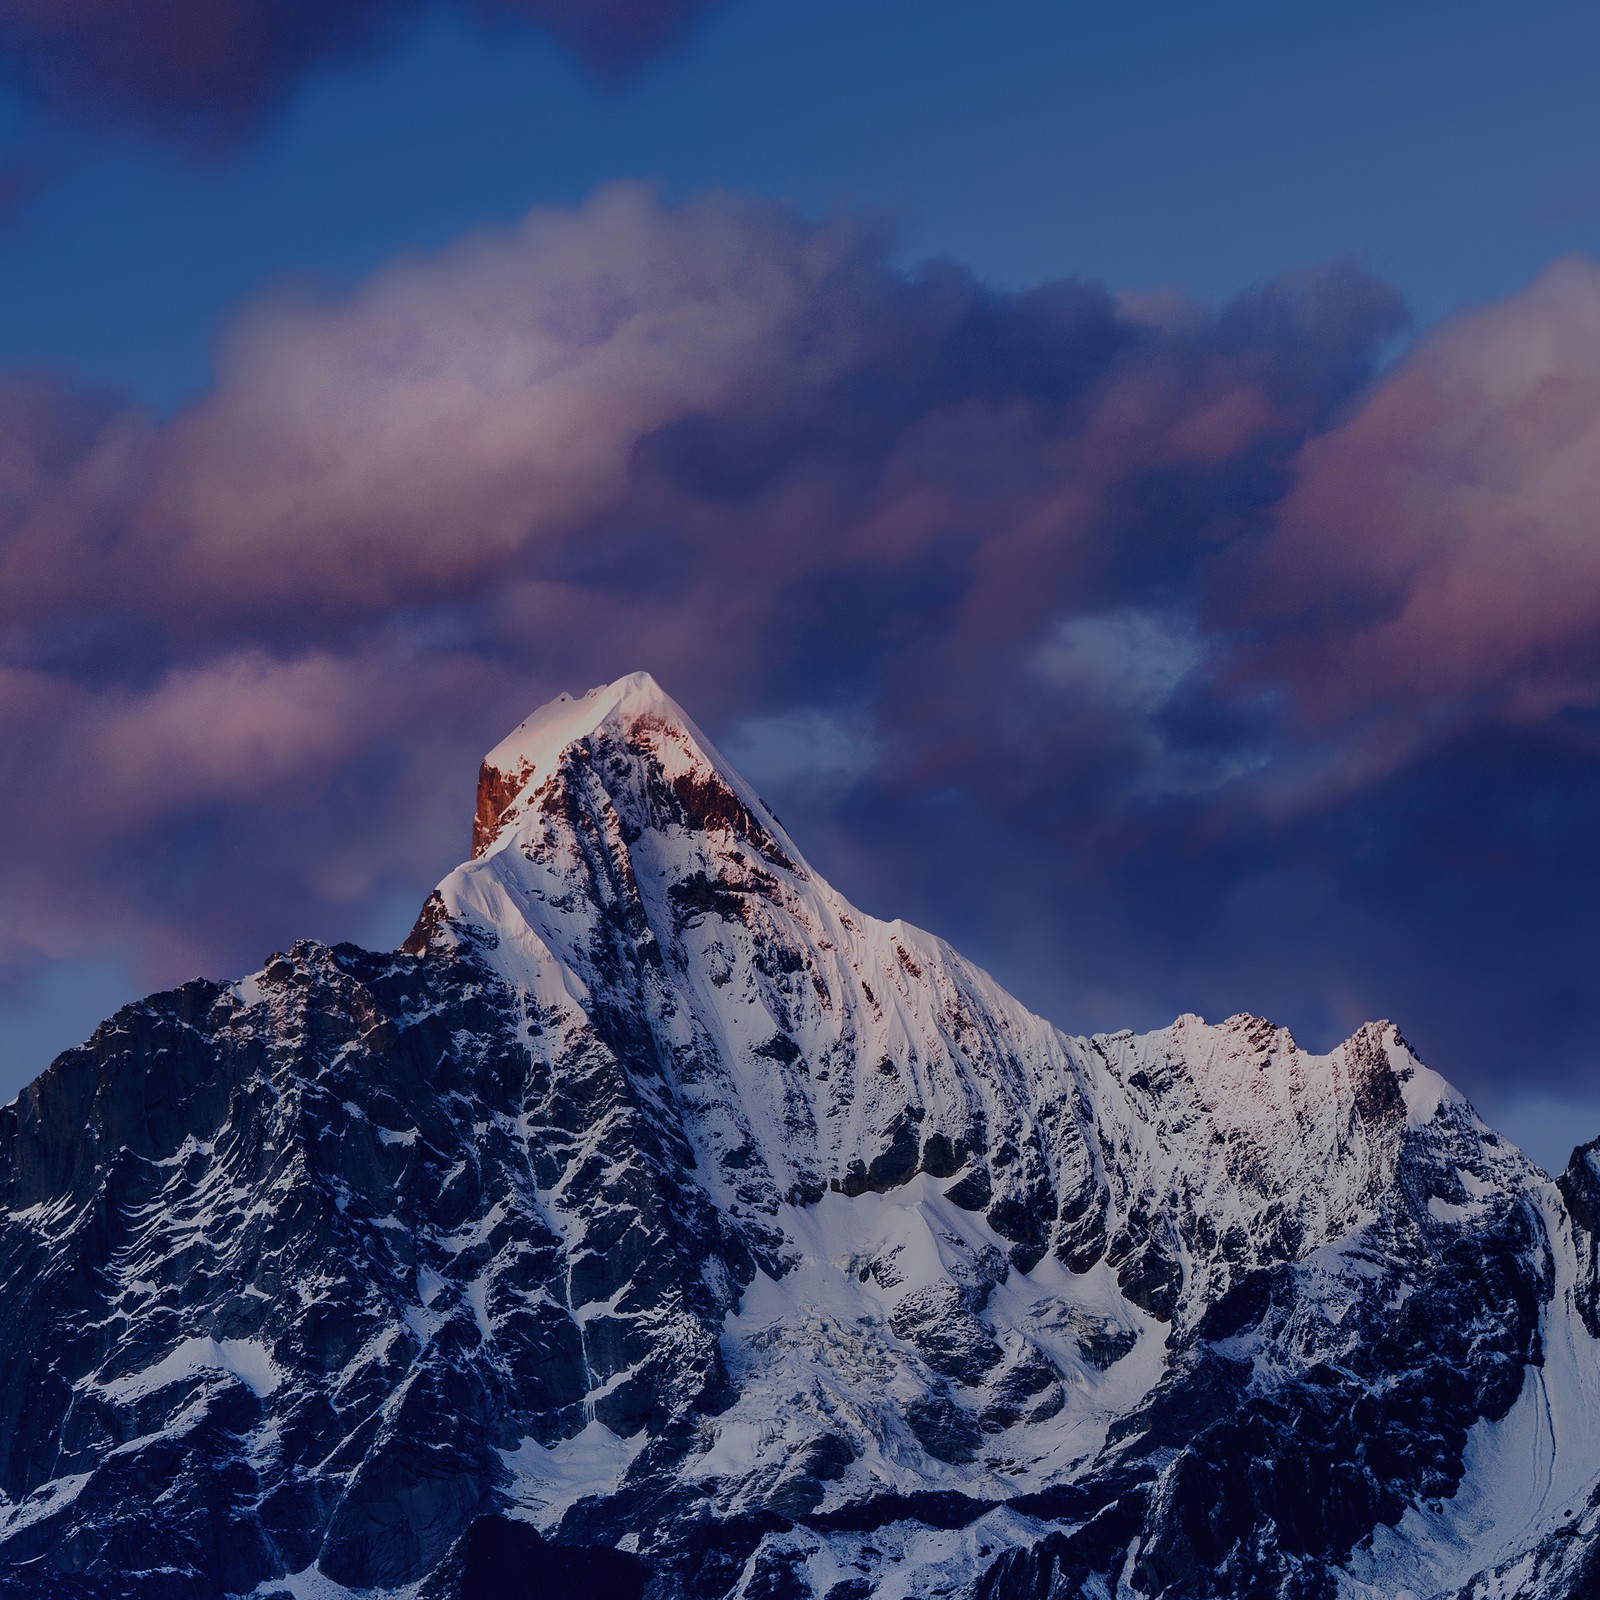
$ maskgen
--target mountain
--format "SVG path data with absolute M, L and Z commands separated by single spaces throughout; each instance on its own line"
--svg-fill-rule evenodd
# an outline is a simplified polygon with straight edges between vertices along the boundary
M 239 983 L 194 982 L 120 1011 L 0 1113 L 0 1596 L 294 1600 L 723 1600 L 1265 1600 L 1574 1600 L 1600 1592 L 1600 1143 L 1552 1183 L 1382 1022 L 1317 1056 L 1259 1017 L 1078 1038 L 1033 1015 L 935 936 L 861 914 L 812 872 L 772 812 L 644 674 L 537 712 L 484 760 L 469 860 L 439 884 L 399 953 L 300 943 Z

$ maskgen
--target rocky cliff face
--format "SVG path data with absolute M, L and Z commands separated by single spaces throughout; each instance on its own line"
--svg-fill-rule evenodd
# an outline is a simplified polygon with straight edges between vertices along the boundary
M 1475 1596 L 1589 1596 L 1600 1542 L 1600 1167 L 1591 1147 L 1552 1185 L 1381 1023 L 1319 1057 L 1258 1018 L 1077 1039 L 1032 1015 L 933 936 L 863 916 L 815 876 L 775 818 L 649 678 L 638 676 L 537 713 L 484 762 L 470 860 L 439 886 L 399 954 L 301 944 L 237 985 L 193 984 L 119 1013 L 0 1113 L 0 1595 L 174 1596 L 814 1600 Z

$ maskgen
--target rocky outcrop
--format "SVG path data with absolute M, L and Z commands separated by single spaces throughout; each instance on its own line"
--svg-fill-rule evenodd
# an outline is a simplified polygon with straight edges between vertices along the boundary
M 486 852 L 497 836 L 505 813 L 521 793 L 528 775 L 526 767 L 503 772 L 486 760 L 480 767 L 471 839 L 471 852 L 474 860 Z

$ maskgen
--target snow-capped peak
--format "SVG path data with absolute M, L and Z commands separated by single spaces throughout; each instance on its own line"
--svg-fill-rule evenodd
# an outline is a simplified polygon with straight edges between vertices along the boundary
M 591 688 L 579 698 L 564 692 L 537 709 L 486 755 L 484 765 L 507 773 L 524 764 L 538 768 L 556 760 L 570 744 L 595 730 L 606 718 L 616 712 L 629 719 L 652 715 L 679 726 L 693 727 L 685 712 L 664 692 L 651 674 L 639 671 Z
M 528 794 L 548 782 L 573 746 L 604 733 L 624 743 L 643 732 L 670 777 L 696 769 L 714 775 L 712 781 L 736 796 L 741 804 L 774 831 L 781 831 L 764 804 L 681 707 L 660 686 L 649 672 L 639 671 L 592 688 L 579 698 L 564 693 L 535 711 L 486 755 L 480 769 L 472 848 L 474 858 L 490 853 Z
M 472 942 L 510 984 L 579 1025 L 598 995 L 629 1020 L 627 1050 L 663 1063 L 670 1092 L 686 1100 L 682 1123 L 719 1205 L 751 1227 L 778 1229 L 788 1197 L 893 1189 L 929 1172 L 985 1216 L 1021 1266 L 1052 1252 L 1079 1271 L 1107 1259 L 1130 1304 L 1190 1324 L 1219 1287 L 1263 1257 L 1254 1233 L 1291 1256 L 1326 1244 L 1376 1217 L 1403 1156 L 1405 1133 L 1445 1114 L 1469 1164 L 1487 1160 L 1471 1109 L 1414 1058 L 1392 1026 L 1372 1023 L 1327 1056 L 1305 1053 L 1285 1028 L 1243 1013 L 1214 1026 L 1193 1015 L 1151 1035 L 1077 1039 L 1033 1014 L 933 936 L 861 913 L 807 867 L 770 811 L 651 677 L 641 673 L 537 711 L 485 760 L 475 858 L 444 880 L 408 949 Z M 1253 1221 L 1226 1254 L 1149 1222 L 1154 1196 Z
M 1068 1593 L 1131 1600 L 1388 1600 L 1404 1594 L 1566 1600 L 1594 1595 L 1595 1512 L 1600 1166 L 1590 1152 L 1556 1185 L 1490 1131 L 1386 1022 L 1317 1055 L 1259 1016 L 1081 1038 L 1035 1016 L 935 936 L 861 913 L 807 867 L 769 811 L 655 681 L 640 673 L 536 712 L 485 760 L 477 848 L 433 893 L 402 956 L 299 944 L 239 985 L 194 984 L 121 1013 L 0 1116 L 0 1415 L 0 1595 L 92 1592 L 112 1600 L 242 1594 L 501 1596 L 508 1567 L 541 1593 L 671 1593 L 687 1600 L 1035 1600 Z M 154 1521 L 130 1486 L 159 1481 L 173 1514 Z

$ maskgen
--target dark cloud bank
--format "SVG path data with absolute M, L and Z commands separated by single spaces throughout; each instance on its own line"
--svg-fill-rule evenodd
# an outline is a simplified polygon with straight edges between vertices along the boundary
M 79 0 L 0 0 L 0 75 L 54 107 L 90 120 L 137 126 L 204 147 L 227 148 L 248 134 L 318 68 L 368 56 L 391 44 L 429 8 L 428 0 Z M 434 0 L 486 27 L 530 27 L 552 36 L 593 70 L 608 75 L 622 73 L 679 41 L 709 0 Z
M 1352 270 L 1289 278 L 1215 311 L 1068 282 L 1003 294 L 942 263 L 904 274 L 874 226 L 719 197 L 672 209 L 621 186 L 376 276 L 348 299 L 262 303 L 237 321 L 215 391 L 170 422 L 40 375 L 14 375 L 0 398 L 0 965 L 131 952 L 148 982 L 243 969 L 295 934 L 347 936 L 412 903 L 465 849 L 476 757 L 540 699 L 647 666 L 749 769 L 823 868 L 871 909 L 935 926 L 1074 1029 L 1263 1009 L 1317 1041 L 1371 1014 L 1394 1015 L 1437 1063 L 1474 1090 L 1515 1083 L 1583 1093 L 1600 1016 L 1590 975 L 1599 866 L 1592 823 L 1600 787 L 1600 269 L 1568 260 L 1515 299 L 1448 324 L 1380 373 L 1403 317 L 1391 292 Z

